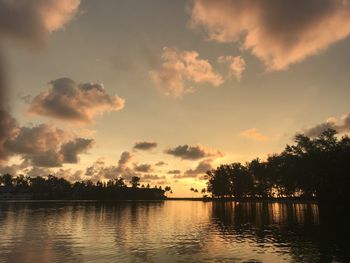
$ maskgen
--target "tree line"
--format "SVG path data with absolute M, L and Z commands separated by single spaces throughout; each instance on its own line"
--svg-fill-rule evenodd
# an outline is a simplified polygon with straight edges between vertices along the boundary
M 350 199 L 348 192 L 350 189 L 350 139 L 347 135 L 340 137 L 334 129 L 327 129 L 317 137 L 311 137 L 301 134 L 296 134 L 293 145 L 287 145 L 281 153 L 269 156 L 265 162 L 257 158 L 244 164 L 238 162 L 230 164 L 221 165 L 215 169 L 207 172 L 207 190 L 215 198 L 297 198 L 310 199 L 314 198 L 320 201 L 346 201 Z
M 0 175 L 0 193 L 5 194 L 8 196 L 28 195 L 28 198 L 32 199 L 51 200 L 66 199 L 77 200 L 157 200 L 166 198 L 165 193 L 167 192 L 171 192 L 171 186 L 166 186 L 163 190 L 161 186 L 158 186 L 151 187 L 149 184 L 140 186 L 140 178 L 136 176 L 132 177 L 130 181 L 130 187 L 126 184 L 124 179 L 120 177 L 106 182 L 97 181 L 96 184 L 89 180 L 85 181 L 80 181 L 72 183 L 63 178 L 59 178 L 52 175 L 45 177 L 38 176 L 32 178 L 27 176 L 21 175 L 14 177 L 9 174 Z

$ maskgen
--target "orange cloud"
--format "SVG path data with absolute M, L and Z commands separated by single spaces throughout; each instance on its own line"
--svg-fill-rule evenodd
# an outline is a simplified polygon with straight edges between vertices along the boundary
M 350 32 L 350 4 L 348 0 L 317 0 L 299 1 L 291 0 L 279 1 L 273 0 L 255 1 L 237 0 L 233 1 L 229 0 L 194 0 L 191 12 L 191 24 L 194 28 L 200 26 L 206 29 L 209 39 L 220 42 L 232 43 L 236 42 L 240 44 L 242 49 L 249 50 L 265 64 L 268 70 L 282 70 L 287 69 L 289 65 L 299 62 L 326 49 L 331 45 L 349 36 Z
M 241 132 L 240 135 L 247 138 L 258 141 L 266 141 L 270 138 L 262 134 L 255 128 L 251 128 Z
M 218 62 L 224 64 L 228 64 L 229 68 L 228 78 L 229 76 L 229 78 L 234 77 L 235 77 L 237 81 L 240 81 L 243 73 L 245 71 L 246 67 L 246 63 L 244 59 L 240 56 L 234 56 L 236 57 L 230 56 L 221 56 L 218 58 Z
M 159 85 L 162 90 L 164 91 L 165 95 L 170 96 L 178 97 L 193 90 L 192 85 L 206 83 L 210 84 L 216 87 L 222 84 L 223 80 L 221 75 L 213 71 L 211 64 L 207 60 L 199 59 L 199 53 L 195 51 L 180 51 L 172 48 L 164 47 L 163 52 L 161 57 L 163 62 L 160 68 L 149 73 L 154 82 Z

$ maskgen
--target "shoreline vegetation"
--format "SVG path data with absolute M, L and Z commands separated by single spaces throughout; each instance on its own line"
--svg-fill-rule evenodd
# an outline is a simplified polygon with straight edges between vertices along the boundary
M 0 200 L 99 200 L 103 201 L 140 200 L 180 200 L 203 201 L 277 201 L 317 202 L 321 203 L 334 202 L 347 203 L 350 199 L 347 192 L 350 188 L 350 139 L 347 135 L 340 137 L 335 130 L 327 129 L 317 137 L 311 137 L 301 134 L 295 135 L 295 145 L 287 145 L 282 153 L 270 155 L 265 162 L 257 158 L 244 164 L 239 163 L 225 164 L 206 172 L 207 188 L 202 189 L 203 197 L 181 198 L 167 197 L 166 192 L 172 193 L 171 187 L 152 187 L 148 185 L 140 185 L 140 177 L 132 177 L 129 187 L 121 177 L 105 182 L 84 181 L 71 183 L 63 178 L 59 178 L 51 175 L 44 177 L 39 176 L 33 178 L 22 175 L 14 177 L 9 174 L 0 175 Z M 190 189 L 198 194 L 197 189 Z
M 286 145 L 285 149 L 279 154 L 274 154 L 269 156 L 265 162 L 257 158 L 244 164 L 238 163 L 234 163 L 226 165 L 221 165 L 217 168 L 207 172 L 207 189 L 203 189 L 202 192 L 206 191 L 216 198 L 222 199 L 233 198 L 237 200 L 244 199 L 256 200 L 256 199 L 315 200 L 321 203 L 337 202 L 338 203 L 348 203 L 350 196 L 348 192 L 350 188 L 350 138 L 346 135 L 340 137 L 334 129 L 326 129 L 318 137 L 311 137 L 301 134 L 295 136 L 294 145 Z
M 172 190 L 168 185 L 163 189 L 160 187 L 151 187 L 149 184 L 145 186 L 143 184 L 140 188 L 140 177 L 131 177 L 130 186 L 126 185 L 123 178 L 120 178 L 106 182 L 100 182 L 84 181 L 72 183 L 62 178 L 60 178 L 50 175 L 46 178 L 39 176 L 34 178 L 26 177 L 22 175 L 13 178 L 10 174 L 5 174 L 0 176 L 0 200 L 107 200 L 162 200 L 166 198 L 165 193 Z

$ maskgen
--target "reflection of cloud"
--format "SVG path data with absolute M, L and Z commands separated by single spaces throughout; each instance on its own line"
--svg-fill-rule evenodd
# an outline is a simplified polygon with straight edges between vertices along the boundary
M 175 49 L 164 47 L 163 49 L 162 58 L 163 62 L 160 68 L 150 72 L 151 77 L 162 89 L 166 95 L 177 97 L 192 91 L 192 84 L 208 83 L 216 87 L 222 84 L 223 80 L 221 75 L 213 71 L 211 64 L 207 60 L 199 59 L 199 54 L 195 51 L 180 51 Z
M 350 112 L 342 117 L 340 121 L 339 122 L 337 118 L 332 117 L 330 118 L 325 122 L 319 124 L 304 130 L 304 134 L 308 136 L 313 137 L 320 135 L 324 130 L 329 129 L 333 129 L 340 133 L 345 133 L 350 132 Z
M 250 50 L 253 54 L 264 62 L 269 70 L 280 70 L 285 69 L 291 64 L 301 61 L 326 49 L 332 44 L 345 38 L 350 34 L 350 4 L 348 0 L 316 0 L 302 1 L 288 0 L 284 1 L 266 0 L 262 1 L 230 0 L 194 0 L 191 12 L 191 24 L 195 27 L 201 26 L 205 28 L 211 40 L 222 42 L 239 42 L 243 49 Z
M 83 123 L 92 123 L 95 115 L 101 114 L 105 112 L 121 110 L 124 106 L 124 100 L 117 96 L 109 96 L 103 86 L 99 84 L 93 84 L 89 83 L 83 84 L 77 84 L 72 80 L 68 78 L 62 78 L 50 82 L 50 89 L 41 93 L 35 97 L 30 103 L 29 113 L 39 115 L 45 116 L 67 121 L 71 121 Z
M 266 141 L 270 138 L 262 134 L 255 128 L 251 128 L 241 132 L 240 135 L 247 138 L 258 141 Z
M 165 153 L 184 159 L 191 160 L 197 160 L 205 157 L 214 156 L 220 156 L 223 155 L 219 152 L 215 152 L 204 148 L 203 146 L 199 145 L 195 146 L 183 145 L 179 145 L 179 146 L 165 150 Z

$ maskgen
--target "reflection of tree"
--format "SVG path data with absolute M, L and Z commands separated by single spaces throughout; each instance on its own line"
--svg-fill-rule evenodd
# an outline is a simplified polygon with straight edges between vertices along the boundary
M 331 262 L 333 258 L 342 262 L 348 262 L 350 258 L 347 239 L 349 235 L 348 221 L 348 217 L 335 220 L 336 215 L 330 215 L 330 210 L 326 208 L 319 209 L 316 204 L 309 204 L 253 202 L 243 202 L 239 203 L 224 202 L 213 203 L 213 214 L 212 216 L 214 224 L 221 234 L 221 237 L 233 243 L 242 238 L 247 238 L 262 246 L 275 246 L 279 253 L 289 253 L 296 262 Z M 328 219 L 333 218 L 333 221 Z

